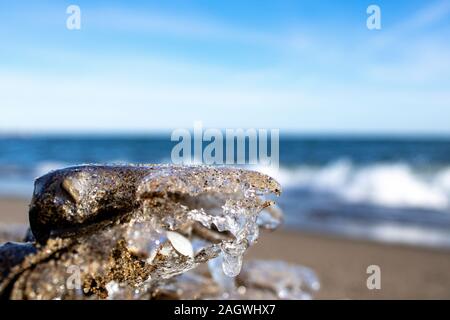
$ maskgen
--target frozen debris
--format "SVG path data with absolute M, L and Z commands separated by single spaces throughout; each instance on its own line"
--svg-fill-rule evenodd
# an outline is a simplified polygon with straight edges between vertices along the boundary
M 268 290 L 275 294 L 279 299 L 300 300 L 307 300 L 312 299 L 314 293 L 320 289 L 320 284 L 316 275 L 311 269 L 301 266 L 291 264 L 281 261 L 270 261 L 258 260 L 247 263 L 245 268 L 239 278 L 240 283 L 246 287 L 256 287 Z
M 258 240 L 259 227 L 274 228 L 281 222 L 281 212 L 270 209 L 274 202 L 264 200 L 264 196 L 272 193 L 277 195 L 282 191 L 275 180 L 260 173 L 238 169 L 222 167 L 156 165 L 142 166 L 108 166 L 86 165 L 54 171 L 36 180 L 34 193 L 29 214 L 31 230 L 36 240 L 36 253 L 28 255 L 23 262 L 14 267 L 13 273 L 0 280 L 0 295 L 18 299 L 95 299 L 102 298 L 141 299 L 154 297 L 154 291 L 160 284 L 220 256 L 222 272 L 231 277 L 237 276 L 242 268 L 242 259 L 247 248 Z M 74 289 L 66 283 L 78 275 L 81 288 Z M 265 217 L 257 219 L 262 210 Z M 77 270 L 73 274 L 67 270 Z
M 244 265 L 242 273 L 236 278 L 229 278 L 222 271 L 220 257 L 209 261 L 209 273 L 196 269 L 190 271 L 160 284 L 155 290 L 158 298 L 166 298 L 190 300 L 195 299 L 228 299 L 251 300 L 310 300 L 319 289 L 320 285 L 317 277 L 313 271 L 305 267 L 278 261 L 253 260 Z

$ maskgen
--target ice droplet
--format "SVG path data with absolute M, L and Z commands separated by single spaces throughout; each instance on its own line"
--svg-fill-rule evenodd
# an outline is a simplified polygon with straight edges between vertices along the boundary
M 213 279 L 222 290 L 230 292 L 234 290 L 235 288 L 235 280 L 224 273 L 223 266 L 223 256 L 221 255 L 209 261 L 208 262 L 208 268 L 211 275 Z
M 222 267 L 225 274 L 230 277 L 236 277 L 239 273 L 242 267 L 243 255 L 246 249 L 256 241 L 259 234 L 259 230 L 257 222 L 257 218 L 258 214 L 265 205 L 265 202 L 260 202 L 256 199 L 228 199 L 222 207 L 222 212 L 214 214 L 209 214 L 202 209 L 198 210 L 197 209 L 191 210 L 188 214 L 190 218 L 201 223 L 205 227 L 210 228 L 213 224 L 219 232 L 229 231 L 234 236 L 234 240 L 222 243 L 221 247 L 222 255 Z
M 236 277 L 240 272 L 242 267 L 243 255 L 247 247 L 239 243 L 231 242 L 225 242 L 221 247 L 223 260 L 222 265 L 223 271 L 227 276 L 232 277 Z

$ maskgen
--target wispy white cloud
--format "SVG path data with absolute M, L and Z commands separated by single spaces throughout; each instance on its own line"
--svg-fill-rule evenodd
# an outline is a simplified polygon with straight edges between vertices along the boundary
M 432 2 L 427 2 L 423 7 L 419 9 L 411 15 L 405 15 L 404 18 L 400 20 L 395 24 L 383 29 L 379 36 L 375 38 L 374 44 L 380 47 L 388 47 L 394 45 L 399 42 L 403 45 L 413 42 L 417 36 L 423 35 L 422 30 L 435 25 L 450 16 L 450 0 L 439 0 Z
M 184 38 L 198 39 L 220 41 L 225 41 L 259 43 L 269 43 L 275 40 L 277 36 L 262 32 L 256 31 L 243 27 L 234 26 L 208 17 L 198 15 L 174 14 L 169 14 L 159 11 L 145 12 L 135 11 L 127 9 L 102 9 L 101 11 L 93 10 L 89 11 L 90 28 L 100 28 L 103 30 L 132 32 L 136 34 L 156 34 L 162 36 L 174 36 Z
M 405 20 L 402 24 L 400 28 L 412 30 L 429 26 L 439 22 L 450 15 L 450 0 L 438 0 L 426 5 L 422 10 L 420 10 L 410 18 Z
M 443 89 L 430 90 L 412 95 L 409 90 L 387 90 L 383 88 L 368 88 L 363 85 L 350 87 L 344 85 L 305 89 L 301 87 L 281 88 L 263 87 L 243 88 L 229 79 L 220 87 L 204 83 L 164 84 L 149 81 L 145 84 L 121 79 L 99 76 L 86 79 L 68 75 L 64 77 L 32 77 L 28 75 L 5 75 L 0 77 L 0 85 L 4 90 L 2 97 L 2 117 L 0 121 L 0 128 L 19 131 L 23 130 L 44 131 L 52 130 L 69 131 L 108 131 L 113 130 L 144 131 L 182 127 L 191 127 L 194 120 L 201 120 L 209 127 L 235 127 L 280 128 L 287 130 L 314 131 L 387 131 L 398 132 L 414 130 L 419 131 L 448 132 L 445 109 L 450 101 L 450 92 Z
M 429 31 L 428 28 L 434 26 L 450 16 L 450 0 L 442 0 L 428 3 L 411 15 L 405 17 L 392 26 L 384 27 L 382 31 L 369 38 L 364 49 L 368 58 L 362 63 L 364 71 L 369 79 L 391 85 L 395 84 L 405 87 L 411 86 L 412 94 L 417 90 L 417 85 L 431 85 L 440 86 L 446 84 L 450 85 L 448 75 L 450 71 L 450 43 L 447 39 L 450 35 L 450 30 Z

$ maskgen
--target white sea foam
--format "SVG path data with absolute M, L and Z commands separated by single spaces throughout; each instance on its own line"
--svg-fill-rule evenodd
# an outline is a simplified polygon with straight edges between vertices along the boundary
M 363 224 L 352 221 L 345 221 L 337 219 L 330 223 L 317 225 L 309 228 L 323 233 L 330 234 L 343 235 L 350 238 L 354 238 L 377 241 L 384 243 L 388 243 L 403 244 L 407 245 L 433 247 L 450 248 L 450 234 L 448 230 L 444 228 L 440 229 L 421 225 L 414 225 L 395 222 L 383 221 L 379 220 L 378 222 L 369 224 Z
M 293 168 L 287 168 L 283 167 L 278 170 L 264 167 L 255 168 L 276 178 L 284 188 L 296 187 L 315 192 L 321 192 L 330 194 L 351 203 L 367 203 L 381 206 L 399 208 L 419 208 L 441 210 L 448 210 L 450 206 L 450 167 L 443 168 L 430 172 L 421 172 L 404 163 L 383 163 L 361 166 L 357 166 L 346 160 L 339 160 L 322 167 L 316 167 L 303 165 Z
M 364 231 L 366 238 L 383 242 L 408 244 L 415 245 L 422 245 L 432 247 L 450 247 L 450 240 L 448 231 L 443 230 L 429 229 L 418 226 L 398 226 L 391 224 L 385 223 L 373 227 Z

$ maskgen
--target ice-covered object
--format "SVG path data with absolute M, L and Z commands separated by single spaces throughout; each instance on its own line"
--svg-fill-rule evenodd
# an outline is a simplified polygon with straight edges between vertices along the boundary
M 25 257 L 24 261 L 14 266 L 8 276 L 0 280 L 0 295 L 18 299 L 58 299 L 121 298 L 140 299 L 153 297 L 156 288 L 162 283 L 214 258 L 221 257 L 223 271 L 230 276 L 237 276 L 241 269 L 244 252 L 258 237 L 258 226 L 273 228 L 281 222 L 281 216 L 271 213 L 269 217 L 258 221 L 258 216 L 262 210 L 268 211 L 273 202 L 264 200 L 263 196 L 270 193 L 280 194 L 280 187 L 276 181 L 266 175 L 246 170 L 222 167 L 153 165 L 145 166 L 102 166 L 90 165 L 69 168 L 52 172 L 38 179 L 30 208 L 30 225 L 36 240 L 37 253 Z

